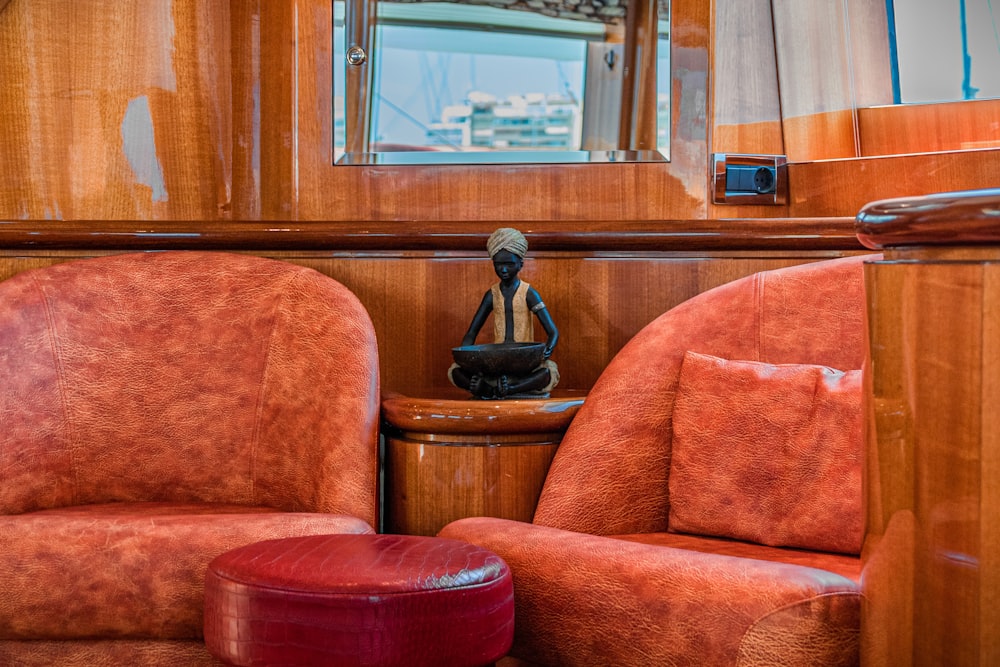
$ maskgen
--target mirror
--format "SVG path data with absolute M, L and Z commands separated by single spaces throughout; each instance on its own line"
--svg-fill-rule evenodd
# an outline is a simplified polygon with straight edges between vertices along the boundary
M 535 0 L 460 0 L 444 2 L 417 0 L 334 0 L 334 153 L 337 164 L 400 164 L 661 161 L 669 159 L 670 117 L 670 59 L 669 0 Z

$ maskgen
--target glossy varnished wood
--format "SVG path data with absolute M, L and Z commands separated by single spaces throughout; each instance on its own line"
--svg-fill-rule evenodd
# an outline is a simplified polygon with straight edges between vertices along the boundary
M 715 17 L 712 56 L 713 87 L 712 110 L 713 125 L 712 140 L 713 153 L 785 154 L 782 136 L 781 110 L 771 4 L 770 0 L 717 0 Z
M 480 401 L 461 398 L 418 398 L 392 394 L 383 401 L 383 416 L 389 426 L 386 437 L 384 523 L 386 532 L 434 535 L 448 522 L 468 516 L 490 516 L 523 521 L 531 520 L 550 464 L 562 435 L 585 398 L 579 393 L 557 394 L 551 398 Z
M 704 290 L 753 272 L 846 254 L 841 252 L 706 252 L 702 253 L 640 252 L 567 252 L 530 250 L 521 277 L 538 288 L 561 332 L 560 341 L 553 358 L 560 366 L 562 388 L 588 390 L 611 358 L 639 329 L 666 310 Z M 415 396 L 433 395 L 450 387 L 446 373 L 451 361 L 450 348 L 459 343 L 484 293 L 496 279 L 484 250 L 467 251 L 318 251 L 278 250 L 253 252 L 308 266 L 337 279 L 357 294 L 372 318 L 379 344 L 382 388 Z M 77 251 L 17 251 L 0 259 L 0 278 L 46 262 L 54 262 L 88 255 Z
M 984 99 L 970 101 L 930 104 L 912 104 L 869 107 L 857 110 L 862 155 L 873 156 L 1000 147 L 1000 99 Z
M 912 253 L 912 247 L 935 246 L 964 247 L 969 245 L 994 246 L 999 242 L 998 233 L 1000 226 L 1000 188 L 972 191 L 949 192 L 922 197 L 906 197 L 875 201 L 864 206 L 856 217 L 857 237 L 867 248 L 880 249 L 899 247 L 901 251 Z
M 1000 594 L 1000 427 L 995 416 L 1000 393 L 996 378 L 1000 370 L 1000 251 L 988 262 L 880 262 L 867 268 L 871 304 L 874 423 L 869 441 L 868 530 L 865 545 L 863 582 L 866 602 L 863 626 L 864 665 L 993 665 L 1000 661 L 1000 615 L 994 602 Z
M 215 219 L 223 215 L 229 204 L 231 160 L 230 4 L 220 0 L 193 0 L 172 3 L 118 2 L 102 0 L 68 3 L 52 0 L 9 3 L 0 13 L 0 117 L 0 216 L 40 220 L 84 218 Z
M 630 223 L 724 219 L 853 216 L 864 203 L 876 199 L 974 187 L 996 174 L 997 152 L 983 156 L 967 151 L 947 157 L 917 156 L 795 164 L 845 153 L 840 147 L 859 144 L 851 106 L 818 104 L 843 98 L 830 92 L 851 58 L 854 101 L 862 107 L 879 103 L 865 91 L 878 89 L 868 78 L 877 78 L 878 41 L 881 0 L 850 0 L 829 29 L 826 4 L 674 0 L 671 11 L 672 65 L 671 162 L 640 164 L 372 166 L 334 167 L 332 149 L 332 12 L 330 0 L 181 0 L 167 4 L 81 0 L 68 8 L 55 0 L 8 3 L 0 13 L 0 114 L 0 219 L 28 221 L 42 229 L 47 221 L 184 220 L 208 224 L 226 220 L 334 221 L 356 224 L 434 222 L 598 223 L 610 232 Z M 710 203 L 708 146 L 717 151 L 789 154 L 792 178 L 789 206 L 729 206 Z M 817 35 L 844 45 L 849 32 L 850 50 L 822 50 L 816 76 L 809 61 Z M 942 133 L 909 125 L 905 135 L 932 137 Z M 934 127 L 954 125 L 948 105 Z M 773 22 L 762 20 L 764 6 L 774 4 Z M 742 60 L 744 45 L 760 67 Z M 961 126 L 991 127 L 977 118 Z M 778 59 L 766 60 L 771 41 Z
M 823 161 L 790 164 L 788 168 L 790 196 L 788 214 L 794 216 L 829 216 L 834 211 L 854 211 L 849 215 L 854 215 L 870 202 L 889 198 L 921 196 L 933 193 L 997 187 L 997 172 L 1000 167 L 1000 149 L 981 149 L 975 150 Z
M 278 172 L 261 175 L 265 214 L 285 219 L 373 221 L 445 219 L 450 220 L 653 220 L 665 217 L 698 218 L 706 216 L 705 166 L 707 161 L 705 102 L 708 74 L 709 6 L 697 0 L 678 0 L 672 4 L 672 35 L 675 61 L 682 67 L 674 78 L 671 163 L 621 164 L 430 166 L 333 166 L 330 153 L 329 128 L 332 112 L 331 3 L 327 0 L 275 0 L 283 9 L 268 9 L 291 35 L 271 41 L 262 56 L 261 106 L 272 109 L 267 90 L 276 90 L 282 97 L 290 79 L 298 82 L 296 104 L 290 107 L 279 101 L 261 131 L 262 158 L 288 150 L 297 151 L 297 159 Z M 265 201 L 274 194 L 285 203 L 286 211 Z M 288 191 L 286 184 L 295 182 L 298 190 Z M 290 137 L 296 137 L 291 149 L 286 148 Z
M 479 250 L 486 248 L 486 240 L 497 227 L 511 225 L 511 220 L 479 221 L 363 222 L 352 223 L 329 221 L 274 222 L 247 220 L 238 221 L 126 220 L 22 221 L 0 219 L 0 248 L 135 250 L 157 249 L 304 250 L 310 251 Z M 636 251 L 640 252 L 737 250 L 800 251 L 862 250 L 855 236 L 853 216 L 796 219 L 742 218 L 715 220 L 695 219 L 646 221 L 582 220 L 574 221 L 516 222 L 518 228 L 526 234 L 532 250 L 601 252 L 606 251 Z
M 979 244 L 967 245 L 945 225 L 948 207 L 953 205 L 958 229 L 975 222 L 967 197 L 930 198 L 874 204 L 869 222 L 884 245 L 886 259 L 866 265 L 870 342 L 866 477 L 867 525 L 863 553 L 862 661 L 866 666 L 928 665 L 985 666 L 1000 663 L 1000 519 L 1000 423 L 995 409 L 1000 396 L 1000 234 L 991 207 L 982 206 Z M 886 224 L 893 233 L 879 236 L 879 224 Z
M 510 436 L 529 434 L 544 434 L 547 441 L 551 434 L 560 434 L 568 425 L 584 400 L 585 392 L 560 390 L 554 396 L 545 399 L 469 400 L 468 393 L 454 388 L 439 392 L 439 398 L 418 398 L 396 393 L 386 393 L 383 402 L 383 417 L 406 438 L 418 441 L 468 442 L 472 441 L 484 443 L 510 441 Z

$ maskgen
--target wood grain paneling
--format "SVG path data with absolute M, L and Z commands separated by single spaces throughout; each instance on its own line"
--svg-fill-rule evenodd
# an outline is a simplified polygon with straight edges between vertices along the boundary
M 1000 662 L 1000 640 L 996 635 L 998 616 L 994 602 L 1000 592 L 1000 448 L 995 412 L 1000 386 L 995 379 L 1000 369 L 998 304 L 1000 300 L 1000 254 L 995 247 L 990 261 L 922 261 L 913 255 L 906 263 L 887 260 L 866 266 L 872 339 L 872 425 L 868 437 L 867 520 L 863 572 L 862 662 L 867 665 L 991 665 Z
M 226 209 L 234 220 L 253 220 L 261 218 L 260 171 L 260 138 L 261 116 L 259 87 L 261 62 L 260 42 L 261 24 L 261 0 L 234 0 L 230 2 L 231 30 L 230 34 L 232 73 L 231 89 L 232 159 L 232 178 L 230 198 Z
M 457 222 L 600 223 L 608 232 L 637 222 L 813 215 L 852 216 L 863 201 L 896 195 L 899 181 L 913 184 L 903 195 L 979 184 L 981 158 L 954 159 L 942 180 L 934 158 L 880 166 L 849 161 L 833 167 L 828 182 L 792 187 L 791 196 L 805 207 L 716 205 L 709 203 L 709 151 L 785 153 L 795 162 L 852 154 L 857 144 L 850 104 L 844 104 L 844 70 L 853 76 L 854 104 L 871 102 L 881 70 L 877 39 L 881 0 L 849 0 L 847 19 L 836 3 L 773 2 L 777 58 L 766 56 L 772 39 L 763 1 L 713 3 L 687 0 L 672 2 L 671 162 L 637 164 L 373 166 L 332 166 L 332 12 L 330 0 L 177 0 L 171 3 L 41 0 L 7 4 L 0 15 L 0 220 L 76 220 L 187 220 L 208 223 L 230 219 L 372 223 Z M 961 125 L 942 107 L 938 128 Z M 750 44 L 753 66 L 741 62 L 741 50 Z M 907 125 L 906 135 L 917 136 L 926 130 Z M 894 178 L 870 177 L 891 170 Z
M 858 109 L 858 116 L 862 155 L 872 156 L 985 148 L 1000 148 L 1000 100 L 990 99 L 938 104 L 897 105 Z
M 920 196 L 934 193 L 996 187 L 998 170 L 1000 170 L 1000 149 L 979 150 L 824 161 L 790 164 L 788 168 L 790 197 L 789 214 L 802 217 L 832 215 L 835 210 L 842 215 L 854 215 L 868 203 L 888 198 Z
M 713 144 L 715 152 L 772 155 L 781 155 L 785 154 L 783 140 L 783 125 L 780 119 L 771 121 L 717 125 L 713 128 Z
M 82 218 L 215 219 L 223 214 L 229 198 L 231 155 L 229 4 L 223 0 L 194 0 L 170 3 L 101 0 L 67 3 L 56 0 L 11 3 L 0 14 L 0 68 L 4 93 L 0 101 L 0 217 L 41 220 Z
M 715 7 L 712 57 L 713 92 L 712 103 L 712 151 L 727 153 L 753 153 L 783 155 L 785 151 L 781 130 L 781 110 L 772 16 L 770 0 L 717 0 Z
M 488 516 L 530 522 L 550 464 L 558 446 L 558 439 L 542 443 L 469 444 L 463 445 L 415 442 L 391 437 L 387 439 L 385 462 L 386 472 L 385 532 L 421 535 L 435 535 L 449 522 L 470 516 Z
M 1000 594 L 1000 429 L 995 407 L 1000 397 L 1000 239 L 996 222 L 1000 191 L 890 200 L 871 204 L 858 219 L 867 245 L 884 248 L 884 260 L 865 264 L 870 348 L 867 366 L 866 483 L 866 527 L 863 554 L 862 663 L 875 666 L 932 665 L 986 666 L 1000 663 L 999 613 L 995 602 Z
M 791 162 L 805 163 L 855 157 L 859 151 L 856 132 L 855 109 L 845 109 L 792 117 L 786 116 L 783 120 L 783 134 L 788 157 Z
M 329 137 L 332 112 L 329 0 L 277 0 L 266 9 L 275 21 L 293 23 L 287 38 L 283 32 L 262 50 L 261 94 L 263 108 L 272 109 L 261 129 L 262 161 L 275 154 L 282 162 L 261 181 L 265 215 L 285 219 L 400 221 L 419 220 L 653 220 L 665 218 L 701 218 L 706 216 L 707 115 L 708 49 L 710 38 L 708 4 L 695 0 L 678 0 L 672 3 L 673 62 L 671 163 L 615 164 L 435 166 L 332 166 Z M 284 100 L 289 79 L 297 81 L 297 103 L 290 109 Z M 295 137 L 296 160 L 289 162 L 282 157 L 290 137 Z M 279 98 L 272 104 L 268 91 Z
M 704 290 L 753 272 L 836 256 L 855 251 L 723 252 L 685 253 L 652 251 L 640 252 L 566 252 L 530 250 L 521 277 L 540 291 L 560 331 L 560 341 L 553 357 L 561 372 L 560 389 L 588 390 L 611 358 L 639 329 L 666 310 Z M 453 390 L 447 377 L 452 347 L 459 344 L 485 290 L 496 280 L 484 250 L 443 252 L 423 251 L 285 251 L 254 252 L 311 267 L 336 279 L 356 293 L 371 316 L 378 337 L 383 390 L 414 396 L 438 395 Z M 21 251 L 0 253 L 0 279 L 24 270 L 106 251 Z
M 589 389 L 610 359 L 639 329 L 666 310 L 704 290 L 755 271 L 801 263 L 801 258 L 737 258 L 723 255 L 694 258 L 627 255 L 619 257 L 578 256 L 539 252 L 530 254 L 520 276 L 540 292 L 561 334 L 553 359 L 559 365 L 562 389 Z M 446 373 L 451 361 L 450 348 L 459 344 L 486 289 L 496 280 L 491 264 L 481 255 L 456 254 L 451 256 L 359 257 L 345 260 L 300 258 L 294 260 L 337 278 L 357 293 L 370 312 L 379 336 L 384 388 L 417 397 L 450 389 Z

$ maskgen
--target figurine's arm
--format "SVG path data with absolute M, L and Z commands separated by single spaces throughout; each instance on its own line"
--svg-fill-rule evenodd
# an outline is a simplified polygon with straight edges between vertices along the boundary
M 461 344 L 463 346 L 473 345 L 487 318 L 493 309 L 493 298 L 491 290 L 487 290 L 476 312 L 464 337 Z
M 537 291 L 532 286 L 526 295 L 526 303 L 531 311 L 537 316 L 547 336 L 547 342 L 545 348 L 544 356 L 547 360 L 551 355 L 558 341 L 559 334 L 555 324 L 545 305 Z

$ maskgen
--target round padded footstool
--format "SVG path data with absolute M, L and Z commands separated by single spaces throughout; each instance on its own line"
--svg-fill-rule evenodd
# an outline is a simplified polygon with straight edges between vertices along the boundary
M 350 534 L 284 538 L 256 543 L 225 553 L 210 562 L 206 576 L 204 633 L 207 647 L 214 656 L 231 665 L 306 665 L 432 667 L 489 665 L 505 655 L 513 639 L 513 590 L 510 570 L 499 556 L 481 547 L 443 538 L 396 535 Z

